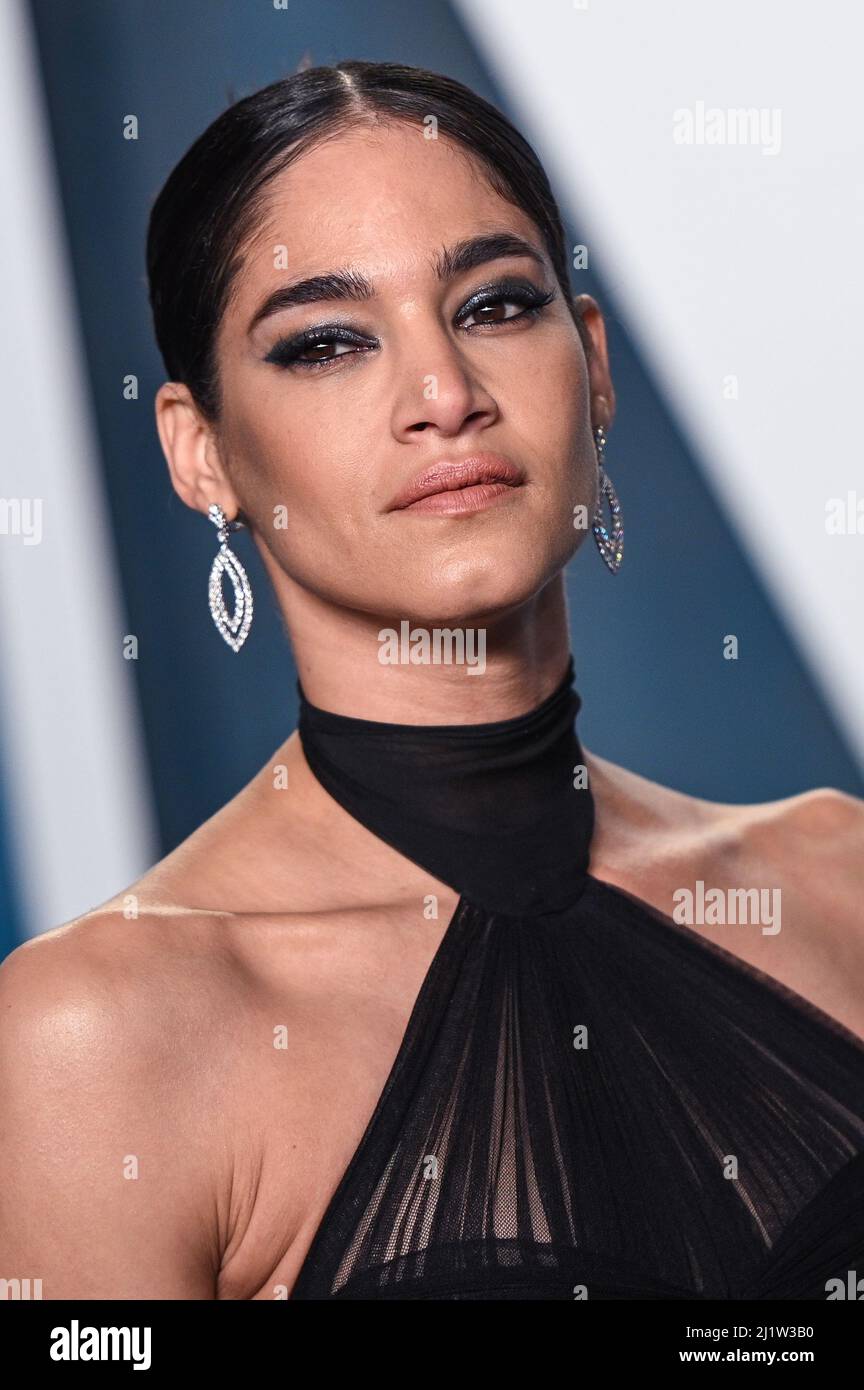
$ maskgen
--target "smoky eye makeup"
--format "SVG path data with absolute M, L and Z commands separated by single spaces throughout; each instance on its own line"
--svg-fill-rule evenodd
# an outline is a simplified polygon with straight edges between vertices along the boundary
M 306 359 L 302 355 L 338 344 L 346 344 L 360 350 L 376 346 L 376 341 L 358 333 L 346 325 L 337 323 L 323 323 L 304 330 L 299 334 L 277 340 L 264 358 L 265 362 L 284 368 L 296 365 L 302 368 L 315 367 L 349 354 L 343 353 L 332 359 Z
M 537 313 L 552 301 L 554 293 L 541 289 L 530 280 L 521 278 L 512 278 L 491 283 L 476 290 L 456 316 L 455 322 L 460 325 L 464 319 L 486 308 L 496 307 L 500 304 L 510 302 L 520 305 L 525 313 Z M 486 321 L 488 322 L 508 322 L 509 320 Z M 522 314 L 512 316 L 518 319 Z
M 454 316 L 454 325 L 468 333 L 496 332 L 515 322 L 525 323 L 539 316 L 555 297 L 555 293 L 541 288 L 526 277 L 511 277 L 482 286 L 476 290 Z M 309 327 L 296 334 L 278 339 L 262 360 L 283 369 L 314 371 L 327 370 L 343 358 L 360 355 L 378 348 L 378 340 L 358 332 L 344 322 L 323 322 Z M 476 324 L 465 324 L 467 319 L 508 304 L 518 306 L 518 312 L 504 318 L 482 320 Z M 347 350 L 330 356 L 308 356 L 317 353 L 325 353 L 344 344 Z

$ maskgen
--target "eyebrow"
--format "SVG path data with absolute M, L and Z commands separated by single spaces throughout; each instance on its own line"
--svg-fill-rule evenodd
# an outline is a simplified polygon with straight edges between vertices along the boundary
M 266 297 L 254 313 L 247 331 L 249 335 L 265 319 L 285 309 L 323 301 L 364 301 L 375 296 L 374 286 L 361 272 L 347 268 L 313 276 L 278 288 Z M 461 240 L 435 254 L 432 265 L 437 278 L 443 281 L 492 261 L 507 257 L 527 257 L 545 269 L 545 259 L 533 245 L 512 232 L 492 232 Z

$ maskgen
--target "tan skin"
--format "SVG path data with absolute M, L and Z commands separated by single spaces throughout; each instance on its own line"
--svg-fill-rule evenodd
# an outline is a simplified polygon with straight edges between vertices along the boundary
M 214 500 L 233 518 L 242 506 L 273 581 L 308 698 L 338 712 L 400 722 L 471 722 L 512 717 L 538 704 L 561 679 L 570 645 L 562 571 L 586 533 L 572 529 L 573 505 L 594 506 L 597 473 L 591 426 L 612 423 L 614 404 L 601 312 L 587 295 L 577 301 L 592 347 L 587 358 L 533 223 L 496 194 L 462 150 L 399 125 L 356 130 L 307 154 L 271 184 L 269 204 L 218 333 L 223 407 L 217 426 L 201 417 L 184 385 L 168 383 L 157 393 L 157 426 L 177 493 L 202 514 Z M 395 1058 L 418 990 L 457 903 L 457 895 L 356 823 L 311 776 L 295 731 L 241 793 L 132 886 L 99 908 L 18 948 L 0 968 L 0 1276 L 42 1277 L 44 1298 L 275 1298 L 290 1290 L 330 1197 L 357 1145 Z M 864 933 L 864 802 L 827 788 L 756 807 L 710 803 L 650 782 L 585 750 L 598 817 L 589 871 L 671 914 L 673 890 L 700 877 L 713 886 L 782 887 L 783 930 L 771 936 L 751 927 L 692 927 L 864 1039 Z M 501 504 L 458 518 L 388 512 L 392 495 L 428 463 L 480 449 L 501 452 L 524 468 L 527 481 Z M 488 670 L 473 681 L 460 668 L 379 665 L 376 632 L 404 616 L 418 624 L 486 627 Z M 373 282 L 373 299 L 288 308 L 246 333 L 255 309 L 278 284 L 351 264 Z M 351 324 L 372 348 L 329 350 L 344 359 L 322 369 L 282 369 L 263 360 L 279 337 L 334 319 Z M 439 281 L 430 264 L 440 248 L 491 230 L 508 230 L 541 251 L 545 265 L 513 255 Z M 533 321 L 508 303 L 469 319 L 473 333 L 455 319 L 477 288 L 506 274 L 556 292 Z M 286 244 L 291 272 L 274 269 L 273 246 Z M 438 920 L 424 918 L 424 896 L 438 893 Z M 273 527 L 274 508 L 284 504 L 287 526 Z M 430 374 L 438 379 L 437 397 L 423 393 Z M 272 1045 L 281 1026 L 288 1046 Z

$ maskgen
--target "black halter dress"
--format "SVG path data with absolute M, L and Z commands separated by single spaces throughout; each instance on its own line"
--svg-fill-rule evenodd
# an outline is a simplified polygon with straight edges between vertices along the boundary
M 319 782 L 357 821 L 461 895 L 418 993 L 394 1064 L 359 1145 L 327 1208 L 291 1294 L 292 1299 L 825 1299 L 853 1270 L 864 1276 L 864 1042 L 810 1002 L 693 930 L 587 872 L 595 812 L 574 720 L 581 704 L 571 659 L 556 692 L 528 714 L 492 723 L 444 726 L 390 724 L 347 717 L 309 705 L 299 684 L 299 730 L 306 758 Z

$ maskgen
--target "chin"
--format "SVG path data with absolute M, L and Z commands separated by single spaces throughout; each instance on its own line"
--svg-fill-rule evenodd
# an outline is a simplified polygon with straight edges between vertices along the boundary
M 504 554 L 486 563 L 469 560 L 452 561 L 429 583 L 407 587 L 399 598 L 391 599 L 385 606 L 386 610 L 419 625 L 428 627 L 450 625 L 484 626 L 517 610 L 537 595 L 560 568 L 551 563 L 548 556 L 538 557 L 532 564 L 531 557 Z

